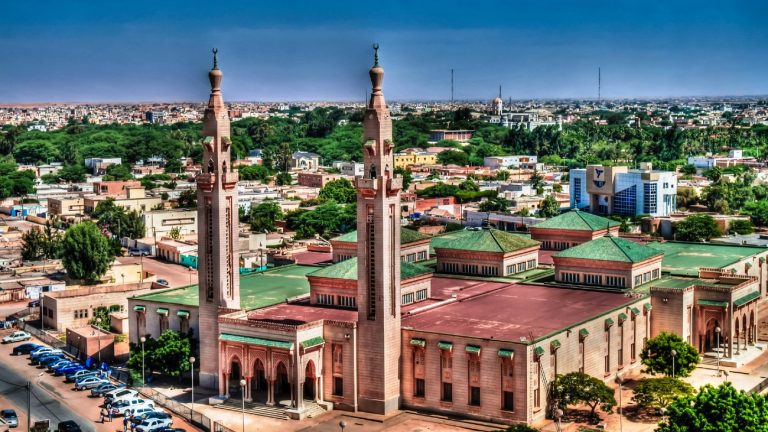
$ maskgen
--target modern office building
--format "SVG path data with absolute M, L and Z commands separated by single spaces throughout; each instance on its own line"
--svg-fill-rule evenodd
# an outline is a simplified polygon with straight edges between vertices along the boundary
M 676 172 L 654 171 L 648 164 L 640 169 L 629 169 L 625 166 L 614 166 L 590 165 L 585 169 L 571 169 L 570 174 L 570 207 L 587 210 L 595 214 L 633 216 L 644 214 L 655 216 L 667 216 L 676 211 L 677 177 Z

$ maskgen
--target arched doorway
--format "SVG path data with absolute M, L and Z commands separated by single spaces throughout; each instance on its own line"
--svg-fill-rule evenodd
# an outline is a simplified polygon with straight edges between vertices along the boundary
M 713 318 L 707 321 L 705 338 L 704 351 L 707 352 L 715 350 L 718 342 L 718 336 L 715 330 L 716 328 L 720 327 L 719 321 Z M 722 336 L 722 327 L 721 331 L 719 343 L 721 344 L 723 343 Z
M 314 362 L 310 360 L 307 364 L 305 371 L 305 378 L 303 386 L 303 395 L 304 399 L 315 401 L 316 399 L 315 392 L 316 394 L 316 374 L 315 369 Z
M 240 361 L 238 357 L 234 357 L 231 361 L 230 372 L 228 381 L 228 385 L 229 393 L 232 397 L 236 396 L 242 398 L 242 393 L 240 383 L 241 378 L 242 380 L 242 370 Z
M 755 314 L 754 310 L 750 312 L 749 331 L 749 342 L 750 344 L 754 344 L 757 342 L 757 338 L 755 320 Z
M 276 368 L 275 393 L 275 397 L 276 401 L 287 399 L 291 399 L 291 392 L 290 385 L 288 377 L 288 372 L 287 368 L 283 362 L 279 362 Z
M 751 338 L 750 329 L 748 328 L 748 324 L 746 315 L 745 313 L 742 317 L 741 322 L 742 327 L 741 328 L 741 335 L 744 341 L 744 343 L 743 348 L 746 350 L 749 342 Z M 738 320 L 736 324 L 738 327 Z
M 254 372 L 251 385 L 252 400 L 255 402 L 266 403 L 268 400 L 268 386 L 264 364 L 260 359 L 257 359 L 254 365 Z

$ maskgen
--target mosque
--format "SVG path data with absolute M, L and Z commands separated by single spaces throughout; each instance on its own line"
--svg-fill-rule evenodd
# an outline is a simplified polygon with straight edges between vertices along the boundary
M 331 242 L 344 251 L 330 266 L 311 268 L 291 266 L 240 279 L 237 262 L 237 172 L 231 168 L 229 121 L 221 92 L 222 73 L 215 58 L 210 74 L 211 92 L 204 118 L 204 172 L 197 176 L 199 240 L 199 285 L 129 298 L 131 341 L 167 330 L 191 329 L 199 341 L 200 385 L 218 390 L 217 402 L 232 399 L 272 407 L 299 421 L 318 408 L 389 414 L 406 408 L 506 423 L 533 423 L 551 415 L 547 388 L 557 374 L 580 371 L 610 382 L 616 374 L 640 366 L 639 355 L 645 340 L 665 329 L 683 335 L 705 355 L 716 349 L 730 357 L 734 350 L 756 350 L 757 300 L 764 296 L 766 279 L 765 251 L 757 248 L 704 245 L 681 243 L 636 243 L 619 237 L 615 224 L 599 216 L 573 210 L 549 220 L 525 236 L 489 228 L 456 231 L 430 239 L 400 227 L 401 176 L 394 174 L 392 121 L 383 93 L 384 72 L 375 46 L 374 63 L 369 72 L 372 89 L 363 120 L 363 176 L 357 177 L 357 232 Z M 567 240 L 567 247 L 541 248 L 554 240 Z M 717 348 L 713 338 L 715 326 L 723 331 Z M 684 261 L 691 249 L 700 258 L 695 262 Z

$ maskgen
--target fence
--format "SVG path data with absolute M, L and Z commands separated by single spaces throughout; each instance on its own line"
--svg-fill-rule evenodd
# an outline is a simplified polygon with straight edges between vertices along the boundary
M 229 428 L 199 412 L 193 410 L 189 407 L 173 399 L 169 398 L 153 389 L 146 387 L 136 388 L 143 396 L 152 400 L 181 417 L 188 420 L 194 425 L 202 428 L 210 432 L 237 432 Z

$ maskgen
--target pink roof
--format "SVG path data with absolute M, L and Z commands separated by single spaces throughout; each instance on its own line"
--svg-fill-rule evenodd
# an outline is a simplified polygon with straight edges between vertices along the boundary
M 471 337 L 519 342 L 521 338 L 539 337 L 574 326 L 583 321 L 631 303 L 638 299 L 627 298 L 623 294 L 544 286 L 520 284 L 508 284 L 507 286 L 493 292 L 468 298 L 426 311 L 403 317 L 402 325 L 415 330 Z
M 311 265 L 331 261 L 332 259 L 332 253 L 318 252 L 311 252 L 302 252 L 294 254 L 293 257 L 296 261 L 297 264 L 307 265 Z
M 302 303 L 284 304 L 280 304 L 265 308 L 252 311 L 248 315 L 248 320 L 263 320 L 273 322 L 280 322 L 293 325 L 307 323 L 322 320 L 330 320 L 352 322 L 357 322 L 358 314 L 357 310 L 329 308 L 329 307 L 310 305 L 307 301 Z

